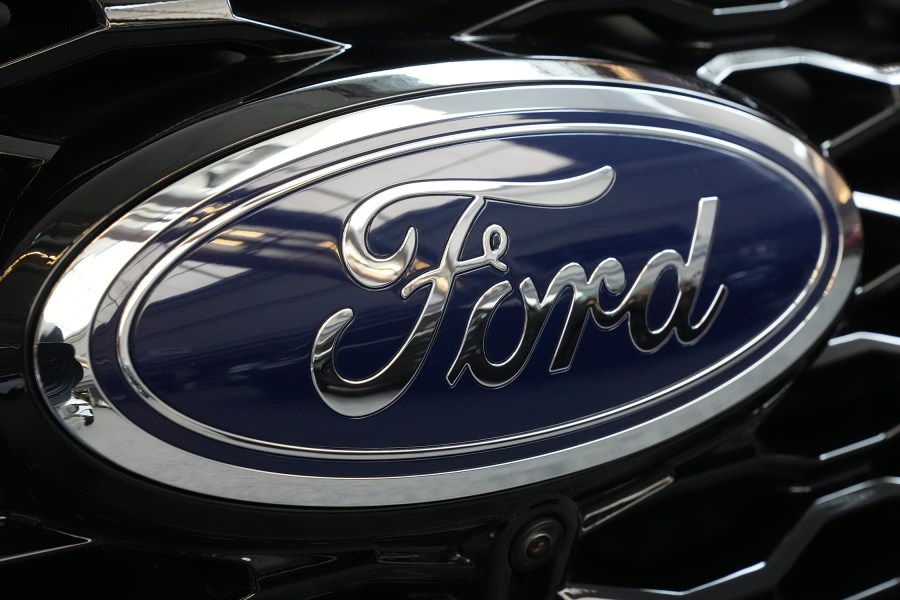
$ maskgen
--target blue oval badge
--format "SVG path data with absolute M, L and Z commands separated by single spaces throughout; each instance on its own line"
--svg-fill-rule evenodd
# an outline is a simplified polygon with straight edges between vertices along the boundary
M 559 476 L 626 456 L 688 430 L 754 394 L 780 376 L 826 332 L 853 286 L 858 265 L 858 219 L 845 184 L 814 150 L 784 130 L 738 105 L 679 86 L 615 82 L 605 64 L 499 61 L 471 66 L 489 82 L 503 83 L 510 68 L 532 74 L 512 85 L 430 92 L 422 98 L 391 101 L 306 125 L 212 164 L 153 195 L 116 222 L 67 266 L 44 308 L 40 332 L 60 331 L 88 369 L 73 395 L 111 408 L 72 430 L 87 443 L 131 470 L 173 485 L 231 498 L 298 505 L 367 506 L 439 500 L 489 492 Z M 412 72 L 453 85 L 455 64 L 359 77 L 354 84 L 386 90 L 385 81 L 417 81 Z M 92 300 L 90 313 L 73 317 L 65 299 L 75 285 Z M 175 474 L 132 456 L 138 451 L 179 461 Z M 101 429 L 131 436 L 135 448 L 124 450 L 99 433 Z

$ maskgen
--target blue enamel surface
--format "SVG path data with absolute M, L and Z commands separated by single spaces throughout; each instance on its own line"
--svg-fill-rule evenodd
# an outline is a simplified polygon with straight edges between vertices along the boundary
M 689 376 L 741 347 L 779 317 L 801 292 L 817 261 L 821 235 L 814 210 L 782 179 L 745 160 L 718 151 L 669 140 L 602 135 L 558 135 L 474 143 L 459 147 L 436 149 L 370 166 L 291 195 L 232 225 L 230 229 L 186 257 L 153 291 L 133 331 L 133 360 L 144 381 L 169 404 L 198 421 L 250 437 L 300 445 L 371 448 L 456 443 L 507 435 L 558 424 L 622 405 Z M 309 370 L 311 344 L 320 325 L 338 309 L 351 306 L 358 315 L 338 350 L 338 367 L 350 378 L 368 377 L 396 352 L 421 309 L 425 290 L 401 301 L 397 285 L 383 291 L 364 290 L 348 280 L 335 250 L 348 201 L 393 184 L 417 178 L 563 178 L 604 165 L 611 164 L 619 174 L 611 193 L 596 203 L 577 209 L 534 208 L 491 202 L 472 230 L 478 232 L 492 222 L 502 223 L 509 233 L 508 275 L 485 269 L 458 277 L 434 345 L 412 387 L 392 407 L 364 419 L 348 419 L 329 410 L 315 394 Z M 487 391 L 467 376 L 453 389 L 443 380 L 458 348 L 471 305 L 486 288 L 506 277 L 516 285 L 529 275 L 541 291 L 560 267 L 573 260 L 591 269 L 606 256 L 620 259 L 631 281 L 654 253 L 670 247 L 687 257 L 699 198 L 715 195 L 721 198 L 712 249 L 698 306 L 706 307 L 720 282 L 729 288 L 728 298 L 711 330 L 695 346 L 685 347 L 672 340 L 651 356 L 634 349 L 623 326 L 607 332 L 588 324 L 570 372 L 550 375 L 547 369 L 561 329 L 564 307 L 555 310 L 525 371 L 510 386 Z M 410 224 L 419 230 L 418 271 L 436 262 L 465 201 L 434 198 L 431 202 L 416 200 L 390 211 L 395 218 L 371 232 L 373 251 L 387 254 L 397 248 Z M 521 302 L 510 298 L 489 328 L 487 353 L 497 360 L 511 352 L 521 330 Z M 651 303 L 651 323 L 660 324 L 674 297 L 674 277 L 667 277 Z M 480 237 L 469 237 L 463 257 L 480 250 Z M 475 162 L 488 153 L 499 157 L 497 161 Z
M 154 286 L 135 322 L 130 338 L 132 359 L 140 377 L 158 398 L 188 417 L 224 431 L 269 442 L 311 447 L 362 449 L 410 448 L 474 442 L 548 428 L 608 411 L 683 381 L 739 350 L 778 320 L 798 298 L 816 269 L 824 235 L 834 237 L 834 217 L 827 210 L 822 217 L 800 187 L 766 165 L 708 145 L 644 135 L 558 133 L 443 145 L 354 169 L 285 196 L 228 225 L 182 259 Z M 310 349 L 319 326 L 336 311 L 349 306 L 357 316 L 340 342 L 336 365 L 349 379 L 370 376 L 398 350 L 422 307 L 426 289 L 401 300 L 398 288 L 438 260 L 453 226 L 467 202 L 461 198 L 435 197 L 400 202 L 386 210 L 368 235 L 374 253 L 393 253 L 411 225 L 419 231 L 419 245 L 413 270 L 395 285 L 378 292 L 361 288 L 345 273 L 337 250 L 343 222 L 358 201 L 387 186 L 423 179 L 480 179 L 538 181 L 572 177 L 610 164 L 618 176 L 608 195 L 579 208 L 540 208 L 490 201 L 473 226 L 461 256 L 469 257 L 481 250 L 480 232 L 491 223 L 500 223 L 510 236 L 506 274 L 484 268 L 457 276 L 434 343 L 411 387 L 392 405 L 375 415 L 352 419 L 335 413 L 317 396 L 310 371 Z M 587 322 L 570 371 L 551 374 L 548 370 L 565 318 L 571 292 L 564 294 L 547 323 L 523 373 L 500 390 L 483 388 L 466 373 L 454 388 L 444 379 L 459 347 L 473 302 L 491 285 L 506 279 L 515 287 L 530 276 L 541 294 L 561 266 L 577 261 L 589 272 L 605 257 L 621 261 L 630 284 L 653 254 L 671 248 L 687 258 L 700 197 L 720 198 L 711 249 L 697 306 L 706 309 L 720 283 L 728 288 L 727 300 L 706 334 L 690 347 L 671 339 L 652 355 L 635 350 L 625 324 L 604 331 Z M 369 461 L 362 467 L 331 461 L 276 456 L 215 442 L 174 425 L 136 397 L 115 366 L 112 341 L 118 313 L 93 332 L 92 357 L 98 379 L 115 405 L 146 430 L 190 451 L 250 467 L 313 474 L 395 474 L 479 465 L 485 458 L 471 455 L 435 458 L 441 465 Z M 641 410 L 560 437 L 495 451 L 492 460 L 510 460 L 583 442 L 632 426 L 694 399 L 752 365 L 794 330 L 822 292 L 820 283 L 770 335 L 726 365 Z M 522 333 L 522 305 L 517 292 L 505 301 L 488 329 L 487 353 L 495 361 L 506 357 Z M 661 323 L 675 298 L 675 277 L 664 274 L 650 303 L 650 325 Z M 229 195 L 239 201 L 304 171 L 303 164 L 269 174 Z M 598 112 L 592 120 L 661 125 L 726 137 L 698 126 Z M 308 160 L 306 169 L 353 154 L 343 149 Z M 358 143 L 360 153 L 384 142 L 376 139 Z M 544 120 L 575 120 L 572 114 L 549 115 Z M 616 299 L 604 293 L 600 305 L 614 307 Z M 822 268 L 832 268 L 834 248 Z

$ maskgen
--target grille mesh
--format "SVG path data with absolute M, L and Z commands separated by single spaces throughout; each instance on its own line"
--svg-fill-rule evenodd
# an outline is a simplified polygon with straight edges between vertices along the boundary
M 468 42 L 511 54 L 571 54 L 636 61 L 697 76 L 743 93 L 757 106 L 794 124 L 842 169 L 858 196 L 863 213 L 867 247 L 861 284 L 835 337 L 812 367 L 787 392 L 760 409 L 752 423 L 707 456 L 680 466 L 671 475 L 672 483 L 590 530 L 578 544 L 569 578 L 573 583 L 559 594 L 562 598 L 662 598 L 677 593 L 689 598 L 841 598 L 900 596 L 900 552 L 877 541 L 900 527 L 900 445 L 896 436 L 900 429 L 900 337 L 895 307 L 900 296 L 899 201 L 900 75 L 897 26 L 900 21 L 900 3 L 876 0 L 857 2 L 799 1 L 752 5 L 738 2 L 539 2 L 466 34 Z
M 671 597 L 673 593 L 689 598 L 867 598 L 900 596 L 900 545 L 877 543 L 900 535 L 900 402 L 900 324 L 895 307 L 900 299 L 900 215 L 900 164 L 900 65 L 900 3 L 895 0 L 797 0 L 752 4 L 739 0 L 537 0 L 471 25 L 455 36 L 457 41 L 487 52 L 507 55 L 580 56 L 648 64 L 728 86 L 766 111 L 791 121 L 838 164 L 855 190 L 863 211 L 866 247 L 861 283 L 834 338 L 810 368 L 793 384 L 695 458 L 659 469 L 612 490 L 601 488 L 575 498 L 583 522 L 559 598 L 637 599 Z M 459 599 L 483 597 L 477 583 L 481 566 L 467 558 L 463 540 L 483 533 L 472 530 L 429 541 L 427 553 L 420 539 L 389 553 L 379 541 L 325 557 L 302 553 L 273 566 L 264 578 L 248 572 L 240 556 L 229 556 L 223 573 L 217 561 L 206 576 L 203 552 L 176 564 L 137 551 L 134 559 L 118 556 L 123 574 L 136 565 L 159 564 L 158 572 L 190 574 L 176 578 L 192 585 L 172 590 L 155 569 L 134 571 L 166 589 L 147 586 L 146 597 L 242 597 L 255 588 L 261 597 L 404 598 Z M 28 567 L 0 565 L 0 574 L 10 577 L 95 564 L 102 554 L 121 554 L 95 546 L 33 559 Z M 263 19 L 271 2 L 256 2 L 253 15 Z M 540 591 L 519 589 L 517 598 L 545 597 Z M 130 581 L 114 581 L 109 591 L 128 589 Z M 231 585 L 209 587 L 222 580 Z

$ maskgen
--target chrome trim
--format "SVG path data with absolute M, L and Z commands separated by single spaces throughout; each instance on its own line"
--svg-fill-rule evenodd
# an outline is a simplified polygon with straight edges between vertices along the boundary
M 611 586 L 574 584 L 557 592 L 557 596 L 562 600 L 608 600 L 612 599 L 645 600 L 659 600 L 676 597 L 691 600 L 715 600 L 728 597 L 750 597 L 770 590 L 784 577 L 824 526 L 835 518 L 892 498 L 900 498 L 900 477 L 885 477 L 857 484 L 819 498 L 810 507 L 764 561 L 754 564 L 723 577 L 687 590 L 624 588 Z
M 230 0 L 160 0 L 148 2 L 131 2 L 119 0 L 98 0 L 107 22 L 106 27 L 124 27 L 141 26 L 184 21 L 194 21 L 214 23 L 232 22 L 248 24 L 325 43 L 328 47 L 303 53 L 322 54 L 331 53 L 335 55 L 348 49 L 351 45 L 326 38 L 243 17 L 234 13 Z
M 770 12 L 777 12 L 789 9 L 802 4 L 810 0 L 778 0 L 767 2 L 748 3 L 743 5 L 720 7 L 713 7 L 688 0 L 681 0 L 677 3 L 673 2 L 667 9 L 724 18 Z M 480 22 L 465 29 L 453 36 L 456 40 L 464 42 L 476 41 L 491 36 L 476 33 L 495 24 L 544 4 L 552 4 L 546 0 L 530 0 L 526 2 Z M 609 2 L 607 9 L 626 9 L 636 3 L 622 0 L 618 2 Z M 653 6 L 653 2 L 640 2 L 640 9 L 646 5 Z M 595 10 L 598 11 L 604 8 L 599 1 Z
M 848 334 L 833 338 L 829 341 L 826 349 L 813 365 L 817 367 L 825 367 L 851 356 L 871 351 L 879 351 L 886 352 L 900 356 L 900 337 L 896 336 L 865 331 Z
M 894 355 L 900 360 L 900 337 L 872 332 L 862 331 L 843 335 L 830 339 L 826 348 L 816 360 L 811 368 L 813 372 L 819 369 L 831 368 L 841 362 L 853 357 L 872 352 L 877 352 Z M 892 427 L 858 440 L 820 453 L 817 458 L 823 462 L 851 454 L 882 443 L 894 438 L 900 435 L 900 422 Z
M 858 209 L 874 212 L 891 217 L 900 218 L 900 200 L 895 199 L 862 192 L 853 191 L 853 200 Z
M 314 64 L 319 64 L 344 52 L 351 45 L 333 40 L 242 17 L 232 11 L 229 0 L 161 0 L 154 2 L 134 2 L 110 0 L 95 0 L 99 7 L 98 24 L 93 28 L 47 46 L 0 63 L 0 70 L 55 52 L 84 40 L 103 34 L 113 28 L 138 27 L 149 27 L 182 22 L 194 22 L 221 23 L 238 22 L 323 43 L 325 47 L 290 54 L 291 58 L 323 56 L 322 60 Z M 57 67 L 64 66 L 68 61 L 64 59 L 58 61 Z M 106 49 L 116 49 L 112 46 Z
M 876 299 L 900 287 L 900 265 L 896 265 L 869 282 L 863 285 L 857 287 L 854 291 L 855 296 L 864 302 Z
M 888 597 L 884 592 L 891 592 L 893 596 L 900 588 L 900 577 L 895 577 L 848 597 L 844 600 L 864 600 L 870 598 L 875 598 L 879 597 L 884 598 Z
M 855 296 L 864 302 L 880 297 L 900 287 L 900 263 L 866 283 L 857 287 L 854 291 Z
M 161 0 L 150 2 L 117 3 L 109 0 L 105 1 L 101 0 L 101 6 L 108 21 L 112 25 L 142 21 L 195 20 L 208 20 L 229 21 L 235 19 L 229 0 Z
M 900 431 L 900 424 L 884 432 L 876 434 L 846 445 L 819 454 L 817 458 L 823 462 L 851 454 L 856 452 L 879 444 L 895 437 Z
M 712 14 L 716 16 L 727 16 L 758 13 L 765 12 L 771 12 L 785 10 L 804 2 L 807 0 L 780 0 L 776 1 L 717 8 L 712 9 Z
M 892 335 L 866 331 L 860 331 L 840 336 L 830 339 L 826 348 L 813 364 L 812 369 L 830 368 L 837 364 L 850 358 L 872 352 L 877 352 L 894 355 L 900 360 L 900 337 Z
M 466 41 L 477 40 L 480 36 L 474 33 L 496 23 L 501 22 L 512 16 L 526 11 L 536 6 L 543 4 L 547 0 L 529 0 L 523 4 L 512 8 L 469 27 L 453 36 L 458 41 Z
M 674 482 L 674 477 L 666 476 L 640 489 L 597 508 L 588 511 L 582 516 L 581 533 L 588 533 L 603 524 L 653 496 L 657 493 L 665 489 Z
M 720 86 L 728 77 L 737 72 L 801 65 L 822 69 L 887 85 L 893 88 L 892 99 L 884 108 L 853 126 L 820 144 L 823 153 L 828 156 L 845 150 L 854 143 L 858 143 L 880 132 L 879 127 L 889 124 L 900 108 L 900 65 L 878 66 L 819 51 L 793 47 L 772 47 L 725 53 L 717 56 L 699 68 L 696 76 Z
M 334 91 L 334 99 L 358 98 L 361 103 L 373 98 L 390 98 L 410 91 L 431 90 L 431 96 L 363 109 L 313 123 L 263 142 L 197 171 L 139 204 L 93 240 L 63 270 L 40 312 L 35 341 L 57 326 L 87 370 L 77 391 L 95 406 L 95 424 L 72 433 L 84 443 L 123 468 L 159 482 L 192 491 L 235 500 L 306 506 L 379 506 L 444 500 L 498 491 L 575 472 L 626 456 L 715 416 L 767 382 L 798 360 L 829 326 L 851 290 L 859 264 L 859 247 L 843 247 L 843 237 L 856 229 L 859 217 L 850 201 L 850 191 L 829 164 L 810 147 L 782 129 L 739 105 L 695 92 L 690 86 L 676 87 L 672 79 L 650 70 L 587 62 L 494 60 L 479 62 L 430 65 L 355 77 L 314 86 L 307 91 Z M 90 374 L 88 336 L 95 312 L 110 284 L 131 291 L 131 298 L 142 296 L 161 272 L 160 263 L 141 266 L 131 283 L 118 278 L 134 256 L 175 221 L 196 217 L 196 228 L 178 245 L 181 253 L 242 214 L 280 195 L 296 183 L 236 207 L 221 203 L 196 213 L 206 202 L 265 171 L 352 139 L 442 119 L 536 107 L 578 107 L 580 102 L 589 109 L 626 110 L 639 114 L 676 116 L 690 122 L 712 125 L 743 138 L 758 140 L 803 170 L 831 196 L 842 227 L 835 272 L 816 274 L 830 282 L 825 294 L 804 325 L 759 362 L 720 387 L 667 414 L 627 430 L 574 447 L 526 459 L 467 470 L 385 478 L 331 478 L 280 474 L 248 469 L 189 454 L 154 437 L 134 425 L 106 401 Z M 483 84 L 511 84 L 524 82 L 532 85 L 462 92 L 448 89 Z M 626 80 L 641 88 L 620 86 Z M 178 259 L 170 252 L 164 262 Z M 666 80 L 667 86 L 647 82 Z
M 722 84 L 728 77 L 737 72 L 798 65 L 806 65 L 894 86 L 900 85 L 900 65 L 890 65 L 878 66 L 819 51 L 795 47 L 771 47 L 724 53 L 715 57 L 700 67 L 696 73 L 698 77 L 717 85 Z

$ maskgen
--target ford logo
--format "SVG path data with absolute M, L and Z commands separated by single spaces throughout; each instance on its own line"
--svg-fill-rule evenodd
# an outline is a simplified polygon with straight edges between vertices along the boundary
M 366 237 L 377 214 L 394 202 L 435 195 L 467 198 L 467 206 L 452 229 L 436 266 L 421 273 L 399 290 L 403 300 L 419 288 L 428 286 L 428 294 L 412 331 L 384 368 L 365 380 L 348 380 L 337 372 L 334 362 L 336 340 L 354 318 L 353 310 L 347 307 L 330 316 L 318 332 L 312 352 L 313 377 L 319 395 L 334 411 L 347 416 L 368 416 L 390 405 L 408 387 L 432 345 L 456 276 L 488 265 L 505 274 L 509 267 L 500 260 L 510 243 L 504 227 L 494 224 L 483 229 L 481 254 L 464 259 L 460 255 L 470 230 L 491 196 L 508 203 L 548 207 L 568 207 L 589 203 L 606 194 L 615 179 L 612 167 L 605 166 L 595 171 L 559 181 L 523 183 L 453 180 L 406 183 L 384 190 L 361 202 L 348 217 L 342 231 L 340 250 L 346 271 L 362 287 L 375 290 L 394 284 L 406 273 L 418 249 L 416 229 L 409 229 L 400 248 L 389 256 L 376 256 L 369 251 Z M 700 199 L 697 223 L 687 261 L 676 251 L 669 248 L 652 256 L 624 295 L 626 276 L 621 262 L 614 258 L 602 259 L 588 278 L 582 264 L 568 263 L 555 273 L 541 298 L 531 277 L 524 278 L 519 285 L 524 312 L 524 330 L 513 353 L 501 363 L 491 362 L 484 353 L 486 325 L 513 287 L 507 279 L 493 285 L 477 299 L 471 311 L 458 353 L 446 376 L 449 385 L 455 385 L 465 370 L 486 387 L 497 388 L 512 382 L 524 368 L 535 347 L 538 335 L 561 294 L 571 288 L 571 302 L 551 364 L 550 372 L 568 371 L 589 311 L 597 327 L 610 330 L 627 317 L 633 346 L 644 352 L 654 352 L 675 332 L 681 344 L 691 344 L 704 332 L 721 306 L 727 288 L 720 286 L 710 306 L 696 324 L 689 322 L 705 268 L 718 201 L 717 197 Z M 653 329 L 646 320 L 649 298 L 664 272 L 670 268 L 676 274 L 676 301 L 662 325 Z M 600 304 L 601 288 L 620 298 L 613 309 L 605 311 Z
M 41 344 L 66 340 L 85 373 L 68 394 L 44 393 L 54 411 L 73 398 L 92 405 L 91 425 L 60 417 L 78 439 L 127 469 L 171 485 L 227 498 L 308 506 L 371 506 L 442 500 L 508 489 L 608 463 L 686 432 L 771 386 L 826 334 L 854 284 L 859 260 L 859 223 L 848 189 L 829 164 L 804 142 L 752 110 L 652 72 L 599 63 L 490 61 L 420 67 L 322 84 L 296 95 L 341 103 L 339 115 L 322 107 L 290 128 L 213 162 L 149 194 L 61 266 L 58 280 L 41 310 L 37 349 L 39 377 Z

